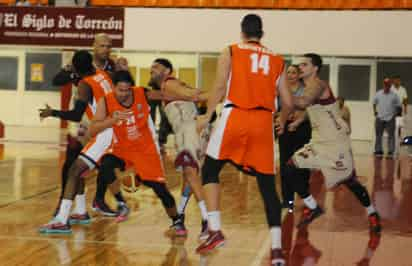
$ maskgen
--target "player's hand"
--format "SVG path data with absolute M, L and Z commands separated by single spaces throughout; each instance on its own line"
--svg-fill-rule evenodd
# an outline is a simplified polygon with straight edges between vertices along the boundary
M 42 120 L 47 117 L 52 116 L 52 113 L 53 109 L 47 104 L 45 104 L 45 108 L 41 109 L 38 109 L 40 118 Z
M 275 125 L 275 129 L 278 136 L 282 135 L 284 132 L 284 125 L 283 125 L 279 123 L 280 124 Z
M 126 58 L 124 57 L 120 57 L 116 59 L 115 65 L 116 71 L 128 71 L 128 62 Z
M 274 120 L 275 132 L 276 130 L 277 135 L 282 135 L 284 131 L 284 125 L 281 124 L 280 119 L 280 115 L 277 115 Z
M 295 121 L 289 124 L 288 127 L 288 131 L 292 132 L 296 131 L 297 127 L 300 125 L 300 121 L 296 120 Z
M 199 134 L 205 129 L 209 122 L 210 118 L 206 113 L 205 115 L 201 115 L 197 116 L 196 121 L 197 119 L 197 131 Z

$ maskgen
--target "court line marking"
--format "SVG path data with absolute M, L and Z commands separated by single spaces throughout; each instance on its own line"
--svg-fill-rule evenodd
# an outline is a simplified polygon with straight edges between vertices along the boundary
M 271 236 L 268 231 L 268 234 L 260 248 L 256 256 L 251 265 L 252 266 L 258 266 L 262 265 L 262 262 L 264 257 L 268 250 L 268 246 L 270 245 L 271 240 Z

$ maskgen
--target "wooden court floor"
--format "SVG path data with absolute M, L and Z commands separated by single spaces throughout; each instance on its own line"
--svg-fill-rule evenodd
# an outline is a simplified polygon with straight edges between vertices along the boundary
M 6 142 L 0 148 L 0 265 L 91 265 L 186 266 L 190 265 L 243 266 L 254 266 L 269 265 L 268 257 L 270 241 L 256 184 L 253 178 L 241 175 L 231 167 L 225 168 L 222 177 L 222 213 L 223 227 L 227 240 L 226 246 L 208 256 L 201 257 L 195 253 L 200 225 L 200 215 L 193 198 L 186 211 L 186 221 L 189 231 L 188 239 L 169 239 L 164 234 L 170 223 L 159 202 L 150 190 L 141 187 L 137 193 L 127 195 L 132 212 L 128 221 L 118 224 L 112 219 L 102 217 L 92 212 L 90 206 L 95 190 L 95 182 L 93 178 L 88 179 L 87 193 L 90 213 L 93 217 L 93 224 L 85 226 L 73 226 L 73 234 L 66 236 L 54 236 L 40 235 L 37 231 L 38 227 L 50 219 L 56 205 L 60 187 L 60 168 L 64 154 L 64 147 L 57 144 Z M 325 208 L 327 213 L 311 225 L 307 231 L 297 232 L 294 226 L 302 213 L 300 201 L 294 214 L 284 215 L 283 226 L 284 247 L 290 254 L 289 265 L 314 265 L 337 266 L 345 265 L 412 266 L 412 157 L 398 159 L 374 158 L 367 152 L 369 144 L 354 144 L 357 170 L 361 180 L 372 193 L 373 200 L 383 219 L 384 230 L 377 250 L 368 250 L 369 236 L 365 212 L 346 188 L 327 193 L 324 188 L 322 175 L 314 174 L 311 180 L 312 192 Z M 169 151 L 165 158 L 170 187 L 179 202 L 180 176 L 172 168 L 173 152 Z M 365 257 L 371 258 L 369 264 L 356 264 Z

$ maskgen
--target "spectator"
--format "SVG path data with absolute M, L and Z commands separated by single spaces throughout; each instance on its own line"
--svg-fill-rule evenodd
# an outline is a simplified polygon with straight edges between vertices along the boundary
M 399 141 L 402 137 L 401 130 L 404 126 L 404 116 L 407 116 L 408 98 L 407 93 L 405 88 L 401 85 L 401 79 L 399 75 L 395 75 L 397 76 L 393 76 L 392 80 L 393 84 L 391 88 L 391 90 L 397 94 L 399 98 L 400 102 L 403 107 L 402 114 L 396 117 L 395 124 L 395 153 L 399 153 L 399 144 L 398 146 Z
M 295 187 L 293 173 L 289 172 L 287 166 L 287 162 L 294 153 L 308 143 L 311 137 L 311 125 L 305 112 L 295 111 L 289 118 L 285 126 L 286 129 L 283 134 L 279 136 L 280 169 L 282 189 L 283 207 L 292 210 L 294 206 L 294 199 Z M 287 86 L 293 95 L 300 96 L 304 94 L 304 86 L 299 79 L 299 67 L 296 65 L 290 65 L 287 69 Z M 298 169 L 296 174 L 300 176 L 301 180 L 300 182 L 304 183 L 306 187 L 309 187 L 310 170 L 306 169 Z
M 392 81 L 393 83 L 391 87 L 391 90 L 395 92 L 398 96 L 403 108 L 402 112 L 405 116 L 407 113 L 408 101 L 408 97 L 406 89 L 401 84 L 401 79 L 399 75 L 395 75 L 397 76 L 393 76 Z
M 391 89 L 392 82 L 389 78 L 385 78 L 383 82 L 384 88 L 376 93 L 373 103 L 375 118 L 375 131 L 376 135 L 375 146 L 375 156 L 383 156 L 382 139 L 384 130 L 386 130 L 388 135 L 388 156 L 392 158 L 395 144 L 395 116 L 401 112 L 401 104 L 397 95 Z

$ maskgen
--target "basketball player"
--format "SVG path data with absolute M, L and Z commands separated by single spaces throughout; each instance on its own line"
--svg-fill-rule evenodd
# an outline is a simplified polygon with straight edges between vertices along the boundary
M 292 109 L 292 97 L 285 83 L 285 68 L 283 58 L 262 45 L 260 41 L 263 35 L 262 20 L 258 15 L 250 14 L 243 18 L 241 25 L 242 42 L 225 48 L 219 58 L 216 81 L 208 101 L 208 110 L 206 114 L 198 117 L 198 130 L 206 126 L 217 104 L 224 98 L 224 106 L 219 120 L 212 134 L 207 148 L 205 161 L 202 170 L 203 187 L 208 211 L 209 238 L 197 248 L 197 253 L 206 253 L 224 244 L 225 239 L 221 230 L 221 223 L 219 201 L 220 196 L 219 173 L 226 162 L 230 162 L 245 172 L 256 177 L 259 189 L 263 199 L 267 221 L 270 228 L 271 242 L 271 265 L 285 265 L 281 247 L 281 205 L 275 187 L 273 115 L 277 93 L 279 92 L 282 100 L 282 110 L 279 131 L 282 132 L 287 117 Z
M 77 99 L 74 99 L 74 106 L 72 110 L 68 111 L 55 110 L 50 108 L 47 104 L 45 108 L 39 110 L 39 114 L 41 119 L 52 116 L 65 120 L 76 122 L 69 125 L 69 130 L 70 132 L 67 137 L 66 158 L 62 168 L 62 187 L 60 197 L 60 201 L 63 197 L 64 190 L 68 177 L 68 170 L 80 153 L 83 148 L 83 146 L 88 140 L 86 133 L 89 121 L 87 121 L 87 117 L 83 116 L 85 109 L 81 109 L 81 105 L 77 104 Z M 111 38 L 106 34 L 102 33 L 96 35 L 93 44 L 93 63 L 96 68 L 105 71 L 111 75 L 115 70 L 127 70 L 128 66 L 126 58 L 118 58 L 115 63 L 110 57 L 112 44 Z M 79 75 L 73 69 L 72 65 L 67 65 L 53 78 L 53 85 L 58 86 L 66 85 L 68 83 L 73 83 L 76 87 L 80 79 Z M 101 182 L 97 179 L 96 201 L 100 203 L 100 208 L 94 208 L 104 214 L 116 215 L 114 211 L 110 209 L 104 201 L 104 194 L 102 198 L 99 196 L 102 189 L 103 191 Z M 83 198 L 84 197 L 80 197 L 79 200 Z
M 169 60 L 163 58 L 159 58 L 153 61 L 151 68 L 151 77 L 149 85 L 160 88 L 165 97 L 178 98 L 182 100 L 164 101 L 164 110 L 168 120 L 175 134 L 175 141 L 177 148 L 177 155 L 175 161 L 175 167 L 183 172 L 184 183 L 188 182 L 200 208 L 202 219 L 202 224 L 200 238 L 204 240 L 207 236 L 207 214 L 206 205 L 202 196 L 200 178 L 198 174 L 200 167 L 201 154 L 200 137 L 196 129 L 196 122 L 197 110 L 194 99 L 199 97 L 200 92 L 172 76 L 173 70 L 173 66 Z M 182 195 L 182 201 L 179 208 L 181 221 L 184 223 L 184 207 L 189 199 L 187 190 L 183 188 Z M 183 236 L 187 234 L 186 228 L 182 228 L 183 230 L 176 231 L 177 234 Z
M 310 142 L 292 156 L 289 167 L 305 168 L 312 169 L 320 169 L 325 177 L 326 187 L 330 189 L 340 185 L 345 185 L 355 196 L 366 209 L 369 217 L 369 226 L 371 234 L 380 234 L 381 230 L 380 218 L 374 207 L 371 203 L 369 195 L 365 187 L 357 180 L 352 153 L 349 127 L 340 114 L 338 105 L 328 84 L 319 78 L 318 74 L 322 66 L 322 58 L 316 54 L 310 53 L 304 55 L 303 59 L 300 65 L 301 76 L 305 85 L 304 96 L 294 96 L 294 103 L 297 108 L 306 109 L 312 126 L 312 137 Z M 301 189 L 297 192 L 303 199 L 306 206 L 298 228 L 308 224 L 321 215 L 323 211 L 317 204 L 315 200 L 306 189 Z
M 113 81 L 115 86 L 113 92 L 105 96 L 100 99 L 97 107 L 96 114 L 90 127 L 90 134 L 93 135 L 113 127 L 113 145 L 110 153 L 104 156 L 102 167 L 103 176 L 107 179 L 109 183 L 116 179 L 114 168 L 124 169 L 132 166 L 139 176 L 143 184 L 151 188 L 160 199 L 168 215 L 173 221 L 173 226 L 181 223 L 177 213 L 175 201 L 165 184 L 165 176 L 159 146 L 156 140 L 155 128 L 152 120 L 150 116 L 150 108 L 146 100 L 145 92 L 143 87 L 132 87 L 134 83 L 133 79 L 128 71 L 119 71 L 114 74 Z
M 81 176 L 87 171 L 92 169 L 96 166 L 96 162 L 102 157 L 110 145 L 112 140 L 112 129 L 107 129 L 91 139 L 71 166 L 69 170 L 67 183 L 64 189 L 64 194 L 57 215 L 47 224 L 40 228 L 40 232 L 45 233 L 70 233 L 71 231 L 68 221 L 73 199 L 77 192 L 80 195 L 76 197 L 76 207 L 70 217 L 70 223 L 79 223 L 83 224 L 90 223 L 90 218 L 87 212 L 85 203 L 84 180 Z M 72 59 L 74 69 L 82 79 L 78 85 L 78 99 L 77 104 L 80 105 L 79 110 L 85 110 L 90 121 L 95 113 L 98 100 L 106 94 L 112 91 L 113 86 L 109 75 L 105 72 L 100 70 L 96 70 L 93 64 L 93 60 L 91 55 L 88 51 L 82 50 L 76 52 Z M 93 206 L 100 209 L 95 200 Z M 116 216 L 115 212 L 112 216 Z

